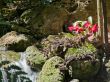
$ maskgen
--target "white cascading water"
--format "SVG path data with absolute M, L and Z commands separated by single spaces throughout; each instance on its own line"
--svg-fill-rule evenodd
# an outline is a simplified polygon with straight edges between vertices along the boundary
M 17 63 L 16 61 L 16 65 L 22 69 L 22 71 L 26 72 L 27 73 L 27 77 L 33 82 L 36 82 L 37 73 L 32 71 L 30 67 L 27 63 L 26 58 L 26 53 L 24 52 L 22 52 L 20 53 L 21 57 L 20 59 Z
M 0 70 L 2 73 L 2 82 L 8 82 L 7 75 L 6 71 L 2 68 L 0 68 Z
M 8 82 L 6 70 L 5 72 L 4 68 L 0 67 L 0 70 L 2 74 L 2 80 L 1 78 L 2 82 Z M 7 50 L 5 46 L 3 46 L 1 47 L 0 45 L 0 51 L 6 51 Z M 2 55 L 1 53 L 2 58 L 0 59 L 5 60 L 3 56 Z

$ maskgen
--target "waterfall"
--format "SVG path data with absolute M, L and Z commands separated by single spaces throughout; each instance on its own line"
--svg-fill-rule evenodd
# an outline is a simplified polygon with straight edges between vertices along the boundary
M 7 47 L 3 45 L 0 45 L 0 51 L 6 51 L 7 49 Z
M 36 82 L 36 79 L 37 73 L 31 70 L 30 66 L 27 64 L 26 57 L 26 53 L 24 52 L 20 52 L 21 57 L 19 61 L 15 63 L 17 64 L 16 65 L 22 69 L 22 72 L 23 70 L 26 74 L 27 72 L 27 76 L 32 82 Z
M 2 68 L 0 68 L 0 70 L 2 73 L 2 82 L 8 82 L 7 75 L 6 71 Z

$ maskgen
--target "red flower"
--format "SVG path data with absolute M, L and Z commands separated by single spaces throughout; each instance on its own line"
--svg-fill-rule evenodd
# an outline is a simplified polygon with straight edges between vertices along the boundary
M 84 31 L 84 30 L 81 26 L 79 29 L 80 32 Z
M 76 30 L 77 33 L 81 33 L 83 30 L 84 32 L 83 27 L 82 29 L 81 27 Z
M 68 29 L 70 32 L 75 31 L 76 33 L 80 33 L 81 32 L 85 30 L 81 27 L 78 26 L 80 25 L 76 25 L 75 27 L 72 25 L 68 27 Z
M 71 26 L 68 27 L 68 29 L 71 33 L 75 28 L 75 27 L 71 25 Z
M 92 28 L 89 28 L 90 32 L 93 32 L 94 33 L 98 31 L 98 25 L 96 24 L 94 24 Z
M 78 26 L 77 24 L 75 27 L 75 31 L 78 33 L 82 32 L 83 31 L 85 30 L 83 28 Z
M 87 21 L 83 26 L 87 28 L 91 26 L 91 24 Z

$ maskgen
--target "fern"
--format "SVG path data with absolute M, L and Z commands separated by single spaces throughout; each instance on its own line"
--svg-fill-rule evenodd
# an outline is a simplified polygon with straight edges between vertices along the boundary
M 0 12 L 0 36 L 4 35 L 5 33 L 11 30 L 11 26 L 10 22 L 5 20 L 5 19 Z
M 10 22 L 5 20 L 2 14 L 0 12 L 0 27 L 9 26 L 10 26 Z

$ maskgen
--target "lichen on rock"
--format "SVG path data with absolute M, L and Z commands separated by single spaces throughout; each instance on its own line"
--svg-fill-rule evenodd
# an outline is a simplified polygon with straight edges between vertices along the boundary
M 28 62 L 28 63 L 31 67 L 32 68 L 38 71 L 40 71 L 42 67 L 46 60 L 46 57 L 45 59 L 44 55 L 37 47 L 33 46 L 29 46 L 26 50 L 27 57 L 26 58 Z
M 92 55 L 90 56 L 95 58 L 95 56 L 97 53 L 97 49 L 90 43 L 85 43 L 81 46 L 77 47 L 68 48 L 68 52 L 67 50 L 65 57 L 66 59 L 72 56 L 73 57 L 80 57 L 78 58 L 83 57 L 83 58 L 87 55 Z
M 0 61 L 5 61 L 14 62 L 19 60 L 20 58 L 20 57 L 19 53 L 12 51 L 0 51 Z
M 69 48 L 65 55 L 65 59 L 67 63 L 68 62 L 69 71 L 72 77 L 75 78 L 82 79 L 86 79 L 91 77 L 95 75 L 96 75 L 99 70 L 100 66 L 100 62 L 99 57 L 97 53 L 97 49 L 91 44 L 90 43 L 86 43 L 84 44 L 78 48 Z
M 53 57 L 46 61 L 42 69 L 42 71 L 41 71 L 37 80 L 37 82 L 64 82 L 64 75 L 60 70 L 58 67 L 58 65 L 62 63 L 64 60 L 60 57 L 57 56 Z
M 76 46 L 80 45 L 82 36 L 75 36 L 70 33 L 61 33 L 57 35 L 50 35 L 46 38 L 41 41 L 42 49 L 42 50 L 47 57 L 49 58 L 57 55 L 61 57 L 64 57 L 66 50 L 71 47 L 78 47 Z

